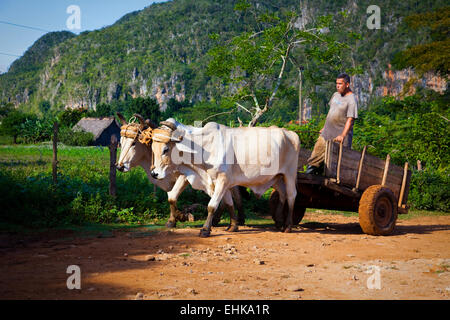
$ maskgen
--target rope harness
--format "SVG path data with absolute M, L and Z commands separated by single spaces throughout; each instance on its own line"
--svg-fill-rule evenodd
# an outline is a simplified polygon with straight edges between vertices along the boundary
M 134 140 L 138 137 L 139 133 L 140 130 L 138 125 L 133 123 L 129 123 L 129 124 L 121 126 L 121 130 L 120 135 L 123 137 L 130 138 Z
M 129 138 L 134 140 L 134 141 L 138 140 L 139 142 L 148 146 L 151 144 L 152 140 L 152 131 L 154 131 L 150 127 L 144 130 L 141 130 L 139 125 L 138 124 L 130 123 L 132 124 L 122 125 L 120 135 L 123 137 Z
M 159 128 L 154 129 L 150 128 L 150 127 L 144 130 L 140 130 L 140 125 L 136 123 L 128 123 L 128 124 L 121 126 L 120 136 L 128 138 L 133 139 L 133 142 L 138 141 L 143 144 L 147 146 L 151 145 L 152 141 L 163 143 L 167 143 L 171 141 L 172 130 L 170 130 Z M 152 154 L 152 159 L 151 170 L 155 169 L 154 168 L 154 157 Z M 124 158 L 130 149 L 129 147 L 125 153 Z M 118 164 L 123 166 L 123 163 Z
M 139 142 L 145 145 L 150 146 L 152 141 L 153 135 L 153 129 L 149 127 L 149 128 L 146 129 L 142 131 L 141 132 L 138 138 Z
M 138 124 L 130 123 L 129 124 L 121 126 L 121 130 L 120 133 L 121 137 L 123 137 L 133 139 L 133 141 L 136 141 L 137 137 L 138 139 L 140 129 L 139 128 L 137 125 Z M 129 147 L 126 151 L 124 156 L 122 157 L 125 157 L 130 149 Z M 119 163 L 119 166 L 123 166 L 123 162 Z

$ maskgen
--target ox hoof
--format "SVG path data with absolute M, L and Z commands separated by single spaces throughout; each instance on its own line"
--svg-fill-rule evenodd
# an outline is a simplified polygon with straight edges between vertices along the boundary
M 201 228 L 199 236 L 202 237 L 209 237 L 210 235 L 210 230 L 202 229 Z
M 275 229 L 279 231 L 284 231 L 284 228 L 282 223 L 278 222 L 276 222 L 275 225 Z
M 226 229 L 226 231 L 233 232 L 237 232 L 238 230 L 238 226 L 236 225 L 229 225 Z
M 175 228 L 176 226 L 176 222 L 170 221 L 169 220 L 166 224 L 166 227 L 169 228 Z
M 292 229 L 291 231 L 291 227 L 288 227 L 284 229 L 284 233 L 291 233 Z

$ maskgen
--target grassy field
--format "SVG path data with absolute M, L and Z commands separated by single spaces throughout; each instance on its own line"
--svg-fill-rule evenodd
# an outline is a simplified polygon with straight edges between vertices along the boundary
M 0 145 L 0 200 L 3 206 L 0 216 L 0 230 L 11 230 L 22 232 L 29 230 L 44 230 L 48 228 L 81 228 L 107 230 L 134 226 L 163 227 L 169 212 L 166 193 L 158 188 L 155 194 L 142 168 L 136 168 L 127 173 L 117 172 L 117 197 L 113 198 L 108 195 L 109 177 L 109 149 L 105 147 L 70 147 L 58 145 L 58 185 L 52 185 L 52 146 L 50 142 L 37 145 Z M 259 200 L 252 195 L 250 201 L 244 201 L 248 224 L 273 224 L 272 220 L 261 218 L 269 215 L 267 205 L 269 191 Z M 188 188 L 179 198 L 179 209 L 194 202 L 206 205 L 209 199 L 204 193 Z M 449 214 L 436 211 L 411 210 L 408 215 L 399 215 L 399 219 L 408 219 L 419 216 L 432 216 Z M 190 223 L 181 223 L 180 227 L 199 227 L 204 221 L 206 212 L 194 212 L 197 221 Z M 357 216 L 357 213 L 310 209 L 314 212 L 325 214 L 340 214 L 346 216 Z

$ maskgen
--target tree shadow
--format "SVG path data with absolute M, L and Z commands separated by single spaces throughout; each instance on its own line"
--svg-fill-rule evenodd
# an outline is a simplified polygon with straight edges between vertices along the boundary
M 1 267 L 2 275 L 0 275 L 0 298 L 67 299 L 89 299 L 93 296 L 104 299 L 125 298 L 139 291 L 154 294 L 157 290 L 164 293 L 166 289 L 156 286 L 141 287 L 138 283 L 123 284 L 119 281 L 103 281 L 96 278 L 96 274 L 105 275 L 113 273 L 123 273 L 117 276 L 131 275 L 136 272 L 143 276 L 154 269 L 169 281 L 168 285 L 176 286 L 170 279 L 170 275 L 177 269 L 189 272 L 189 265 L 203 263 L 199 258 L 191 249 L 200 245 L 202 250 L 208 244 L 208 240 L 198 236 L 199 228 L 192 228 L 193 232 L 174 232 L 170 229 L 156 230 L 144 227 L 140 230 L 117 230 L 99 235 L 95 238 L 79 238 L 72 232 L 60 232 L 41 239 L 39 243 L 33 243 L 23 248 L 22 244 L 10 243 L 15 247 L 1 253 L 4 262 Z M 358 223 L 326 223 L 313 221 L 303 223 L 293 228 L 292 233 L 301 235 L 306 233 L 311 234 L 348 235 L 355 234 L 364 235 Z M 252 228 L 243 228 L 237 232 L 224 232 L 227 223 L 219 223 L 220 232 L 212 232 L 211 237 L 216 239 L 221 237 L 225 239 L 230 236 L 238 240 L 240 235 L 267 232 L 279 233 L 271 223 L 245 225 Z M 398 225 L 392 235 L 419 234 L 431 234 L 437 232 L 450 230 L 450 225 L 438 224 L 428 224 L 426 225 Z M 68 265 L 80 265 L 84 279 L 81 292 L 68 290 L 66 286 L 67 275 L 65 271 Z M 155 256 L 156 260 L 148 261 L 143 258 L 147 255 Z M 171 258 L 167 260 L 158 260 L 164 257 L 164 253 L 170 254 Z M 178 299 L 174 295 L 171 299 Z M 166 267 L 171 267 L 170 271 Z
M 9 168 L 20 167 L 27 167 L 44 166 L 50 163 L 50 162 L 42 160 L 43 159 L 40 159 L 36 160 L 26 160 L 28 161 L 20 160 L 16 160 L 0 161 L 0 166 L 3 167 Z
M 299 225 L 296 230 L 300 232 L 312 233 L 331 234 L 364 234 L 359 224 L 360 223 L 332 223 L 312 222 L 308 222 Z M 429 234 L 433 233 L 437 231 L 445 231 L 450 230 L 450 225 L 446 225 L 438 224 L 434 225 L 433 224 L 429 225 L 396 225 L 395 229 L 389 236 L 394 236 L 410 234 Z
M 293 227 L 292 233 L 309 233 L 332 234 L 339 234 L 343 235 L 348 234 L 364 234 L 364 233 L 358 222 L 344 223 L 328 223 L 311 221 L 309 222 L 301 223 L 298 225 Z M 450 230 L 450 225 L 437 224 L 423 225 L 397 225 L 391 235 L 392 236 L 411 234 L 430 234 L 439 231 L 445 231 Z M 274 232 L 283 232 L 275 228 L 274 224 L 266 223 L 268 224 L 246 224 L 246 226 L 253 228 L 249 230 L 238 231 L 239 233 L 248 234 L 271 231 Z

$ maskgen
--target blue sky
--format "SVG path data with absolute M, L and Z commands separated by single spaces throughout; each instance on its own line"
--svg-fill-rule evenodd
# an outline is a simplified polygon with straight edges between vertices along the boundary
M 51 0 L 0 0 L 0 21 L 22 25 L 50 31 L 58 31 L 67 30 L 78 34 L 83 31 L 98 29 L 112 24 L 126 14 L 133 11 L 142 9 L 155 2 L 165 2 L 161 0 Z M 25 52 L 35 41 L 47 32 L 5 24 L 0 22 L 0 73 L 6 72 L 11 63 Z M 81 15 L 81 29 L 77 30 L 69 30 L 65 24 L 71 14 L 66 13 L 67 9 L 70 5 L 76 5 L 80 7 Z

